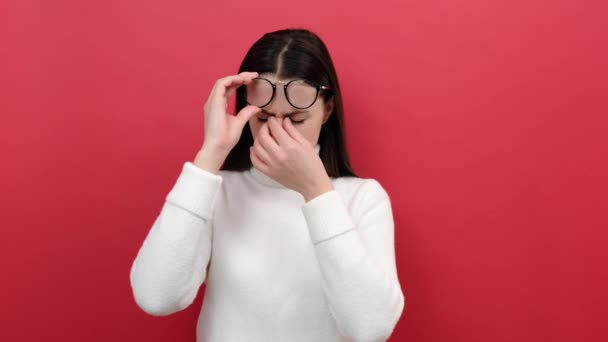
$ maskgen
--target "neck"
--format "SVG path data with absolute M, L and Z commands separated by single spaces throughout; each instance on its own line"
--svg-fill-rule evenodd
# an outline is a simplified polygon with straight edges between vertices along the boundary
M 258 182 L 263 185 L 269 187 L 277 188 L 281 188 L 285 189 L 286 187 L 277 181 L 263 173 L 263 172 L 259 170 L 254 166 L 253 166 L 249 169 L 249 173 L 250 171 L 252 177 Z M 318 156 L 320 149 L 320 144 L 316 143 L 315 150 Z

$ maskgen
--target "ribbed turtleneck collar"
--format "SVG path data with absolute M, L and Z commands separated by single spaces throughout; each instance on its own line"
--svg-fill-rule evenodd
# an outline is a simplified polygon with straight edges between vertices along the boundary
M 253 166 L 252 166 L 249 171 L 254 179 L 263 185 L 276 188 L 285 188 L 285 186 L 268 176 Z M 318 155 L 320 150 L 320 145 L 318 142 L 315 147 L 315 151 L 316 151 Z

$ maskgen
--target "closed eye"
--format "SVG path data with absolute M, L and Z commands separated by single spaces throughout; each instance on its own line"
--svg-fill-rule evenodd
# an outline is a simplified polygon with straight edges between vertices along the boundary
M 295 120 L 291 119 L 292 123 L 295 124 L 300 124 L 304 122 L 305 120 L 306 119 L 299 120 Z M 262 122 L 266 122 L 267 120 L 267 118 L 263 118 L 257 117 L 258 121 Z

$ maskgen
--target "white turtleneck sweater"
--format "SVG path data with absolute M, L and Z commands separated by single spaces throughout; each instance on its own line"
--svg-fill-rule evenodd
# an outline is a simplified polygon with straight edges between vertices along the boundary
M 167 315 L 185 309 L 193 302 L 201 285 L 205 281 L 206 289 L 196 331 L 198 342 L 265 341 L 385 341 L 391 334 L 404 309 L 404 296 L 397 276 L 394 247 L 394 224 L 390 198 L 379 182 L 371 178 L 343 177 L 331 178 L 334 190 L 322 194 L 306 202 L 301 194 L 285 187 L 255 168 L 242 172 L 221 170 L 218 175 L 200 168 L 186 160 L 175 184 L 167 196 L 160 212 L 147 235 L 132 265 L 130 279 L 135 300 L 139 307 L 151 315 Z

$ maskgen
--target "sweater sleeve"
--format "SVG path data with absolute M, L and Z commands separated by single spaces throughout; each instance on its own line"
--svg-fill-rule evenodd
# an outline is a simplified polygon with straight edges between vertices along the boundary
M 193 302 L 201 285 L 205 280 L 211 253 L 213 207 L 223 180 L 222 176 L 206 171 L 187 161 L 183 165 L 180 175 L 165 199 L 164 205 L 144 240 L 131 266 L 130 281 L 135 301 L 140 308 L 151 315 L 159 316 L 168 315 L 186 308 Z
M 405 305 L 405 300 L 398 278 L 396 269 L 394 239 L 394 224 L 390 198 L 379 182 L 373 179 L 366 179 L 356 193 L 351 208 L 356 215 L 351 215 L 340 194 L 335 190 L 324 193 L 306 202 L 302 208 L 319 263 L 322 276 L 322 285 L 330 311 L 334 318 L 341 334 L 353 341 L 369 342 L 374 341 L 384 341 L 388 339 L 401 315 Z

